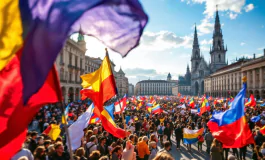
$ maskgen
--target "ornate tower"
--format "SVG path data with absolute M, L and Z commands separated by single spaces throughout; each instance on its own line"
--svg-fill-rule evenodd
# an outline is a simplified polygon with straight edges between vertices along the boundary
M 187 65 L 187 68 L 185 76 L 186 81 L 190 83 L 189 84 L 191 83 L 191 75 L 189 67 L 189 65 Z
M 81 27 L 80 28 L 78 35 L 78 42 L 77 40 L 78 45 L 80 45 L 83 50 L 86 51 L 86 43 L 84 38 L 84 34 Z
M 169 73 L 167 77 L 167 81 L 171 81 L 172 77 L 170 73 Z
M 210 67 L 212 72 L 214 72 L 218 69 L 223 67 L 227 65 L 226 62 L 226 56 L 227 46 L 225 49 L 224 44 L 224 43 L 222 31 L 219 17 L 218 13 L 218 9 L 216 6 L 216 12 L 215 23 L 213 35 L 213 43 L 211 48 L 210 49 L 211 62 Z
M 193 46 L 191 60 L 191 72 L 194 73 L 198 67 L 199 64 L 201 60 L 200 51 L 198 40 L 196 25 L 195 23 L 194 39 L 193 42 Z

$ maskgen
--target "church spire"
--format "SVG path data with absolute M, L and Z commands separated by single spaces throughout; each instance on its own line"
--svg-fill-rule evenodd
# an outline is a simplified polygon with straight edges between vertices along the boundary
M 220 34 L 221 32 L 221 28 L 219 16 L 218 11 L 218 5 L 216 5 L 216 12 L 215 23 L 214 34 Z
M 194 36 L 193 47 L 198 47 L 199 45 L 198 41 L 197 30 L 196 24 L 195 22 L 195 27 Z
M 84 39 L 84 35 L 83 31 L 81 27 L 81 24 L 80 27 L 78 35 L 78 42 L 84 42 L 85 40 Z

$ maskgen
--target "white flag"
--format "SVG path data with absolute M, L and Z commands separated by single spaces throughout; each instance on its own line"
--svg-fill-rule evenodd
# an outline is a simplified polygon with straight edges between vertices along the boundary
M 86 112 L 82 114 L 82 115 L 78 117 L 77 121 L 76 121 L 68 128 L 69 132 L 69 137 L 71 142 L 72 150 L 74 150 L 78 149 L 81 145 L 81 139 L 84 135 L 83 129 L 87 127 L 93 112 L 94 104 L 92 103 L 86 111 Z M 68 146 L 68 143 L 67 144 Z

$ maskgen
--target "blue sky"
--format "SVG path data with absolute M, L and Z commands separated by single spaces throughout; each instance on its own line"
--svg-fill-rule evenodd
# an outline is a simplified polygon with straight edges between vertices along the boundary
M 198 31 L 201 51 L 208 63 L 209 59 L 209 51 L 213 29 L 216 6 L 217 3 L 224 38 L 224 42 L 228 48 L 227 54 L 228 62 L 231 64 L 236 57 L 246 56 L 253 57 L 253 52 L 259 57 L 263 52 L 263 48 L 265 48 L 265 12 L 264 8 L 265 4 L 265 0 L 140 0 L 149 17 L 149 21 L 142 37 L 140 45 L 130 53 L 126 58 L 122 58 L 119 54 L 110 51 L 110 56 L 116 65 L 115 70 L 118 71 L 121 66 L 129 80 L 129 82 L 135 84 L 140 80 L 151 79 L 166 79 L 167 74 L 170 72 L 175 80 L 180 75 L 185 74 L 187 65 L 190 64 L 190 58 L 192 50 L 192 45 L 194 29 L 194 24 L 196 23 Z M 86 55 L 103 58 L 105 54 L 103 45 L 95 39 L 90 37 L 85 37 L 87 44 L 87 51 Z

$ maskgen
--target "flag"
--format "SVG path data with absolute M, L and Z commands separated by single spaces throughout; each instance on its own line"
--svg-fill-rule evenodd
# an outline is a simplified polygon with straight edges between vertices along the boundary
M 262 107 L 265 107 L 265 103 L 259 105 Z
M 25 140 L 27 131 L 28 125 L 32 120 L 35 115 L 39 110 L 42 106 L 48 103 L 54 103 L 60 101 L 62 97 L 59 91 L 61 90 L 59 86 L 56 68 L 53 66 L 48 75 L 44 84 L 37 93 L 36 93 L 31 97 L 26 105 L 24 105 L 23 98 L 23 86 L 21 74 L 20 67 L 21 49 L 20 52 L 13 56 L 12 60 L 8 62 L 8 63 L 0 72 L 0 123 L 0 151 L 1 159 L 10 159 L 21 147 Z M 1 51 L 1 55 L 3 54 Z
M 247 103 L 245 103 L 245 106 L 250 107 L 255 107 L 256 106 L 256 102 L 254 97 L 253 94 L 251 94 L 249 99 Z
M 191 109 L 191 114 L 197 114 L 198 113 L 198 109 Z
M 122 112 L 122 110 L 123 112 L 126 106 L 126 100 L 127 102 L 126 93 L 124 96 L 120 101 L 116 102 L 115 103 L 115 114 L 118 114 Z
M 243 87 L 234 99 L 234 100 L 230 109 L 218 114 L 213 115 L 208 123 L 208 126 L 211 131 L 213 136 L 218 140 L 223 143 L 224 148 L 240 148 L 248 144 L 254 143 L 254 138 L 253 140 L 252 134 L 248 126 L 248 124 L 244 115 L 244 101 L 246 89 L 246 77 L 244 77 L 243 80 Z
M 71 142 L 72 151 L 78 149 L 81 145 L 81 139 L 84 135 L 84 131 L 82 130 L 88 126 L 88 122 L 89 122 L 93 112 L 92 109 L 93 111 L 94 104 L 92 103 L 86 111 L 80 116 L 78 118 L 68 129 L 69 133 L 69 138 Z M 69 145 L 69 143 L 66 144 Z
M 198 140 L 198 136 L 203 134 L 204 130 L 204 128 L 202 128 L 198 130 L 191 130 L 187 128 L 184 128 L 183 131 L 183 138 L 184 144 L 192 144 L 197 142 Z
M 43 132 L 43 134 L 45 134 L 51 138 L 52 140 L 56 140 L 57 138 L 60 134 L 61 130 L 59 125 L 55 124 L 50 124 Z
M 255 123 L 259 121 L 261 119 L 260 115 L 256 116 L 253 116 L 250 120 Z
M 157 105 L 153 106 L 151 112 L 153 114 L 162 113 L 163 111 L 158 103 Z
M 82 97 L 87 97 L 91 99 L 94 103 L 95 106 L 94 111 L 95 115 L 99 117 L 105 130 L 112 134 L 114 136 L 120 138 L 122 138 L 126 136 L 126 131 L 119 128 L 117 128 L 117 127 L 110 115 L 105 109 L 103 106 L 105 102 L 112 98 L 117 93 L 116 88 L 114 77 L 111 68 L 110 61 L 108 55 L 106 55 L 102 62 L 102 63 L 99 69 L 89 74 L 83 75 L 81 76 L 83 89 L 81 91 Z
M 207 103 L 208 103 L 207 99 L 204 99 L 202 103 L 202 106 L 201 106 L 199 114 L 200 116 L 207 111 Z
M 65 109 L 63 114 L 62 115 L 62 124 L 68 124 L 67 119 L 68 119 L 69 107 L 70 107 L 72 103 L 69 103 Z
M 99 117 L 94 113 L 94 105 L 92 105 L 92 114 L 90 119 L 89 124 L 93 124 L 100 123 L 101 122 Z M 92 102 L 92 104 L 93 104 L 93 103 Z
M 190 107 L 192 108 L 196 107 L 195 106 L 193 98 L 191 98 L 189 104 Z
M 124 57 L 131 50 L 139 44 L 140 37 L 147 22 L 148 18 L 138 0 L 110 0 L 106 1 L 100 0 L 65 0 L 61 1 L 53 0 L 48 1 L 44 0 L 23 0 L 23 4 L 21 0 L 9 0 L 0 4 L 1 11 L 0 16 L 5 16 L 5 20 L 1 20 L 1 26 L 0 30 L 1 36 L 0 45 L 0 70 L 2 70 L 14 56 L 18 50 L 22 49 L 21 66 L 21 73 L 23 85 L 23 100 L 25 104 L 31 96 L 38 91 L 45 81 L 48 74 L 54 63 L 58 54 L 62 48 L 69 35 L 79 31 L 81 27 L 83 33 L 95 37 L 101 41 L 107 46 L 119 53 Z

